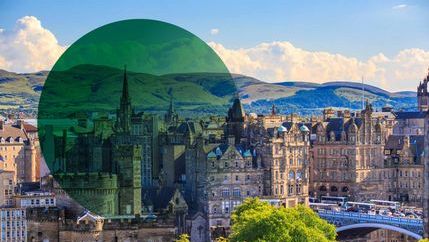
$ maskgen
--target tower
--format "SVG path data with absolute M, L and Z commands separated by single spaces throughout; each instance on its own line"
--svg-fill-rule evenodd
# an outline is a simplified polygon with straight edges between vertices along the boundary
M 131 104 L 131 99 L 129 95 L 128 84 L 128 80 L 127 76 L 126 67 L 124 69 L 123 85 L 122 90 L 122 95 L 120 99 L 120 106 L 117 112 L 116 131 L 120 133 L 124 133 L 126 134 L 130 133 L 131 127 L 131 117 L 132 113 Z
M 227 123 L 226 132 L 226 138 L 229 140 L 234 139 L 234 142 L 229 142 L 232 143 L 239 144 L 244 130 L 244 125 L 245 113 L 240 100 L 238 96 L 234 99 L 232 107 L 228 110 L 228 115 L 226 119 Z
M 425 78 L 422 83 L 421 81 L 417 89 L 417 93 L 418 109 L 419 111 L 424 112 L 429 110 L 429 96 L 427 88 L 428 87 L 429 77 L 429 68 L 428 70 L 428 74 L 426 78 Z
M 424 173 L 423 194 L 423 210 L 424 214 L 423 218 L 424 226 L 424 236 L 425 238 L 429 237 L 429 171 L 429 123 L 428 125 L 429 119 L 429 115 L 427 114 L 425 115 L 424 130 L 425 134 L 424 143 L 424 170 L 423 175 Z
M 178 121 L 178 115 L 175 111 L 174 106 L 173 94 L 171 92 L 170 94 L 170 102 L 168 111 L 165 115 L 165 120 L 166 124 L 171 124 L 176 125 Z
M 132 118 L 131 99 L 129 94 L 127 73 L 125 67 L 123 80 L 122 95 L 120 99 L 120 106 L 117 112 L 117 117 L 114 136 L 112 140 L 112 145 L 113 159 L 112 166 L 117 174 L 119 191 L 118 196 L 118 207 L 119 215 L 135 215 L 141 213 L 141 172 L 142 150 L 142 145 L 134 139 L 131 133 L 131 122 Z
M 135 215 L 141 213 L 141 162 L 142 146 L 133 144 L 116 144 L 114 147 L 114 159 L 116 162 L 116 172 L 118 176 L 119 195 L 118 200 L 119 215 Z

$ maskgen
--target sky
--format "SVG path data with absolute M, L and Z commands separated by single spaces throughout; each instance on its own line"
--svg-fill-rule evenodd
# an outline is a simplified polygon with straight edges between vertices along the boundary
M 429 65 L 429 0 L 382 0 L 378 1 L 366 0 L 348 1 L 344 0 L 263 1 L 242 0 L 232 1 L 219 0 L 215 1 L 192 1 L 188 0 L 172 1 L 107 0 L 99 1 L 92 0 L 84 1 L 42 0 L 37 1 L 23 0 L 0 0 L 0 68 L 17 72 L 31 72 L 41 70 L 49 70 L 64 50 L 80 37 L 97 27 L 119 20 L 137 18 L 154 19 L 168 22 L 186 29 L 203 39 L 219 54 L 231 72 L 252 76 L 267 82 L 296 81 L 322 82 L 342 80 L 360 81 L 364 77 L 365 82 L 392 91 L 415 90 L 417 84 L 426 76 Z

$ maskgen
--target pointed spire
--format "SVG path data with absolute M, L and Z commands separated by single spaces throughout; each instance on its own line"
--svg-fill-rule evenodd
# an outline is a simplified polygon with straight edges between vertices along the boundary
M 125 102 L 125 100 L 129 100 L 129 96 L 128 83 L 127 75 L 126 64 L 124 67 L 124 74 L 123 83 L 122 94 L 122 98 Z
M 172 114 L 174 113 L 174 108 L 173 95 L 171 91 L 170 96 L 170 100 L 169 113 Z
M 276 108 L 274 103 L 272 106 L 271 114 L 272 116 L 276 115 Z
M 132 112 L 130 96 L 129 97 L 128 81 L 126 69 L 126 66 L 124 66 L 124 75 L 123 80 L 122 95 L 120 99 L 120 106 L 117 115 L 117 127 L 120 132 L 127 133 L 130 131 L 131 123 L 131 116 Z

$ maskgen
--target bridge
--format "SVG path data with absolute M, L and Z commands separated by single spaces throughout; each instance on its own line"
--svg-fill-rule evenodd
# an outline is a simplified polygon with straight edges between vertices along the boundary
M 349 230 L 356 229 L 384 229 L 396 231 L 405 234 L 414 238 L 418 240 L 422 238 L 423 234 L 423 223 L 422 219 L 405 218 L 381 215 L 373 215 L 355 212 L 338 211 L 320 210 L 317 212 L 320 217 L 335 225 L 337 228 L 337 233 Z

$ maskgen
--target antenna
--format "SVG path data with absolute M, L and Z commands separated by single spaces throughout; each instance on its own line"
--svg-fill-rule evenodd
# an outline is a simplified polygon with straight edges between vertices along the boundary
M 364 90 L 364 78 L 362 75 L 361 79 L 362 91 L 361 95 L 362 97 L 361 103 L 362 101 L 362 111 L 364 108 L 364 97 L 365 99 Z

